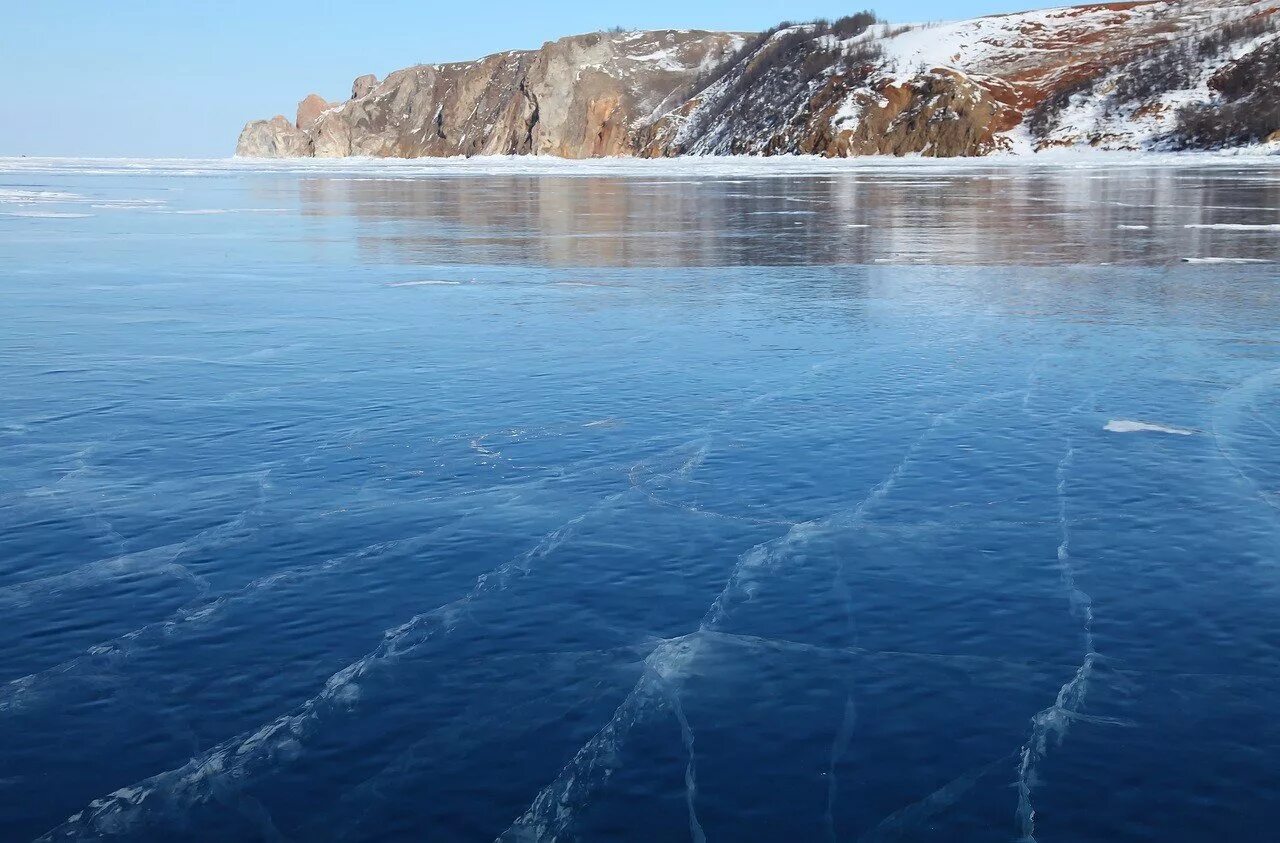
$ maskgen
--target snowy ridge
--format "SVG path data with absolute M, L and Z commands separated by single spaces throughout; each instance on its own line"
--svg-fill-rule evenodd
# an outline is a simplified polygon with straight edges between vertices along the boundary
M 1157 2 L 1079 6 L 945 23 L 896 26 L 878 23 L 851 37 L 837 37 L 815 25 L 785 27 L 760 40 L 755 50 L 667 119 L 669 126 L 662 154 L 807 153 L 836 157 L 866 154 L 918 154 L 941 157 L 983 155 L 995 152 L 1031 153 L 1055 147 L 1086 146 L 1118 150 L 1179 149 L 1191 146 L 1233 146 L 1264 141 L 1280 126 L 1263 123 L 1253 136 L 1215 144 L 1177 136 L 1183 106 L 1223 104 L 1214 87 L 1215 76 L 1232 63 L 1275 47 L 1277 0 L 1206 0 L 1197 3 Z M 1156 76 L 1168 54 L 1187 54 L 1192 67 L 1178 71 L 1188 77 L 1121 86 L 1126 77 Z
M 1127 102 L 1118 94 L 1123 79 L 1134 71 L 1132 66 L 1122 66 L 1097 78 L 1087 90 L 1071 96 L 1061 115 L 1059 125 L 1042 138 L 1041 146 L 1065 146 L 1086 144 L 1107 149 L 1168 149 L 1180 109 L 1190 105 L 1209 105 L 1222 99 L 1213 87 L 1214 77 L 1225 67 L 1261 50 L 1274 50 L 1280 42 L 1280 32 L 1275 30 L 1233 43 L 1221 55 L 1201 57 L 1192 78 L 1138 102 Z M 1255 3 L 1218 10 L 1211 10 L 1191 19 L 1195 25 L 1183 35 L 1183 41 L 1208 34 L 1215 26 L 1257 14 Z M 1278 7 L 1271 5 L 1268 12 L 1274 14 Z M 1176 39 L 1170 38 L 1171 46 L 1176 45 Z

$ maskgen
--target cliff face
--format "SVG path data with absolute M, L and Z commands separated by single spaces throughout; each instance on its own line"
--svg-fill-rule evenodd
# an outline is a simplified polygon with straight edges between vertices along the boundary
M 966 156 L 1077 145 L 1130 149 L 1233 145 L 1263 141 L 1279 129 L 1280 0 L 1149 0 L 1100 4 L 913 27 L 890 27 L 862 14 L 831 23 L 781 27 L 759 35 L 678 31 L 582 35 L 551 42 L 538 51 L 502 53 L 469 63 L 420 66 L 394 73 L 381 83 L 369 76 L 357 80 L 351 101 L 330 107 L 314 95 L 305 100 L 296 125 L 282 117 L 247 124 L 237 147 L 238 155 L 274 157 L 367 155 L 409 157 L 490 154 L 547 154 L 573 158 L 619 155 L 743 154 L 898 155 Z
M 725 61 L 747 38 L 733 33 L 667 31 L 582 35 L 551 42 L 539 50 L 499 53 L 474 62 L 418 66 L 393 73 L 380 83 L 365 76 L 356 82 L 351 100 L 325 111 L 300 135 L 286 133 L 277 121 L 254 121 L 244 128 L 236 154 L 263 158 L 295 154 L 331 157 L 354 155 L 412 157 L 493 154 L 548 154 L 574 158 L 634 154 L 636 129 L 679 104 L 696 75 Z M 305 147 L 302 153 L 281 152 Z

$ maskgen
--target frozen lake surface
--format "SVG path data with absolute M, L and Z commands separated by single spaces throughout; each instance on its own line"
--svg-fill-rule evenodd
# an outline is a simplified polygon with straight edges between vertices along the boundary
M 1280 167 L 1263 159 L 1066 158 L 1041 162 L 308 162 L 301 164 L 0 160 L 0 646 L 0 839 L 254 840 L 1159 841 L 1255 840 L 1280 820 L 1280 266 Z

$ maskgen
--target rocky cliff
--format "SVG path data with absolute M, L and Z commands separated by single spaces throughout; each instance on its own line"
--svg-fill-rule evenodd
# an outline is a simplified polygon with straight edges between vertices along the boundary
M 596 33 L 560 39 L 537 50 L 500 53 L 473 62 L 417 66 L 393 73 L 380 83 L 368 75 L 355 81 L 352 98 L 317 115 L 309 125 L 304 125 L 302 108 L 292 131 L 283 117 L 247 124 L 238 144 L 237 155 L 263 157 L 295 155 L 412 157 L 496 154 L 547 154 L 575 158 L 635 154 L 635 131 L 683 102 L 689 85 L 699 76 L 727 60 L 748 38 L 741 34 L 682 31 L 622 33 Z
M 265 157 L 365 155 L 407 157 L 491 154 L 546 154 L 575 158 L 620 155 L 655 157 L 688 154 L 910 154 L 965 156 L 1079 145 L 1123 149 L 1203 147 L 1260 143 L 1280 131 L 1280 0 L 1148 0 L 1082 6 L 931 25 L 891 26 L 865 12 L 832 22 L 782 25 L 759 35 L 681 31 L 598 33 L 561 39 L 534 51 L 500 53 L 474 62 L 418 66 L 393 73 L 381 82 L 368 75 L 356 80 L 350 100 L 333 106 L 314 94 L 301 103 L 294 123 L 281 116 L 245 126 L 236 154 Z

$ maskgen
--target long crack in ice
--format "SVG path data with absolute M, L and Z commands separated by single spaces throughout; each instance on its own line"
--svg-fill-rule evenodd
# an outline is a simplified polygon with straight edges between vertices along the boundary
M 1074 448 L 1069 444 L 1066 454 L 1058 465 L 1056 475 L 1061 538 L 1057 551 L 1057 563 L 1060 579 L 1068 597 L 1071 613 L 1083 623 L 1084 657 L 1074 676 L 1061 687 L 1052 705 L 1036 714 L 1032 719 L 1031 735 L 1021 751 L 1017 782 L 1018 804 L 1016 815 L 1021 841 L 1035 843 L 1035 812 L 1031 796 L 1038 783 L 1038 767 L 1048 753 L 1050 741 L 1060 744 L 1084 702 L 1097 657 L 1094 644 L 1092 603 L 1090 597 L 1079 588 L 1071 555 L 1071 536 L 1067 497 L 1069 471 L 1074 457 Z
M 672 682 L 664 678 L 663 683 L 670 704 L 680 726 L 682 738 L 686 749 L 687 759 L 685 775 L 686 797 L 686 807 L 688 812 L 691 838 L 696 843 L 705 843 L 706 837 L 697 816 L 696 805 L 697 795 L 695 738 L 681 701 L 679 688 L 674 686 Z
M 661 643 L 646 659 L 644 673 L 605 725 L 575 753 L 558 777 L 539 792 L 526 810 L 498 839 L 509 842 L 557 840 L 569 829 L 578 811 L 587 804 L 595 789 L 610 778 L 617 768 L 623 738 L 630 728 L 657 713 L 670 698 L 669 682 L 674 678 L 678 682 L 704 642 L 695 634 Z M 691 729 L 685 734 L 687 722 L 682 724 L 689 760 L 686 775 L 686 796 L 689 803 L 691 832 L 701 833 L 692 801 L 696 795 Z
M 1274 387 L 1280 380 L 1280 367 L 1251 376 L 1223 394 L 1216 403 L 1212 419 L 1212 432 L 1216 448 L 1226 464 L 1247 484 L 1266 505 L 1280 511 L 1280 492 L 1264 488 L 1250 471 L 1246 461 L 1224 440 L 1224 431 L 1235 427 L 1243 406 L 1255 406 L 1259 395 Z M 1274 433 L 1275 428 L 1258 413 L 1257 418 Z
M 966 771 L 937 790 L 895 812 L 884 819 L 869 831 L 858 838 L 859 843 L 876 843 L 906 839 L 911 831 L 922 828 L 939 813 L 954 805 L 984 776 L 1016 757 L 1016 753 L 1010 753 L 987 764 Z
M 911 465 L 920 449 L 940 426 L 953 420 L 977 404 L 1012 397 L 1017 392 L 1011 391 L 980 396 L 950 411 L 936 415 L 930 424 L 885 479 L 875 486 L 863 501 L 852 511 L 848 528 L 858 530 L 864 527 L 867 513 L 890 493 L 906 469 Z M 830 752 L 827 776 L 827 802 L 824 813 L 829 839 L 838 839 L 834 816 L 839 794 L 838 766 L 852 741 L 854 702 L 850 690 L 841 726 L 834 737 Z M 852 596 L 846 580 L 845 558 L 842 553 L 838 558 L 832 587 L 841 599 L 846 619 L 846 626 L 851 638 L 856 635 L 856 622 Z M 1035 367 L 1028 377 L 1026 393 L 1029 394 L 1035 382 Z
M 837 732 L 830 751 L 827 773 L 828 786 L 827 791 L 827 800 L 824 816 L 824 821 L 828 839 L 835 842 L 839 839 L 836 826 L 834 812 L 838 797 L 838 789 L 837 766 L 846 755 L 851 744 L 856 724 L 856 707 L 851 690 L 846 697 L 841 724 Z

